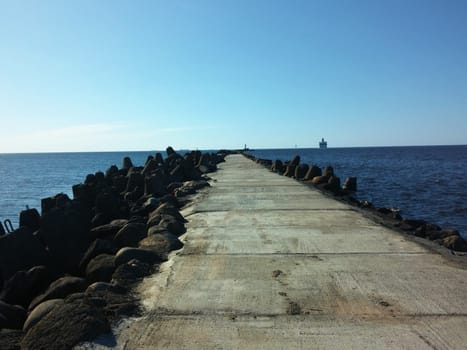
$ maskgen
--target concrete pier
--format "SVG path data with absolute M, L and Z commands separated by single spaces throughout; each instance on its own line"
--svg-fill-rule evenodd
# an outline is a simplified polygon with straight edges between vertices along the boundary
M 145 280 L 139 287 L 147 312 L 143 317 L 123 323 L 116 332 L 114 348 L 123 349 L 400 349 L 465 349 L 467 345 L 467 269 L 394 231 L 376 224 L 351 207 L 332 199 L 289 178 L 278 176 L 240 155 L 229 156 L 213 176 L 212 187 L 184 212 L 189 222 L 188 231 L 184 237 L 185 247 L 161 267 L 161 272 Z M 108 348 L 96 343 L 86 345 L 93 348 Z

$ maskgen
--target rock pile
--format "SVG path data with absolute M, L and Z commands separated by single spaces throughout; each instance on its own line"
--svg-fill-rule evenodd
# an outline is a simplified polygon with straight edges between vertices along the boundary
M 357 181 L 356 177 L 349 177 L 345 179 L 343 186 L 341 186 L 340 178 L 335 175 L 334 170 L 331 166 L 327 166 L 322 169 L 316 165 L 311 165 L 300 163 L 300 157 L 296 156 L 289 161 L 283 162 L 280 160 L 271 161 L 271 160 L 258 158 L 244 153 L 244 156 L 270 169 L 271 171 L 281 175 L 291 177 L 303 182 L 311 185 L 327 193 L 338 197 L 348 203 L 373 212 L 375 214 L 385 219 L 385 221 L 395 228 L 408 234 L 434 241 L 452 251 L 467 252 L 467 242 L 460 234 L 457 230 L 449 229 L 444 229 L 436 225 L 427 222 L 423 220 L 403 219 L 398 210 L 390 208 L 375 208 L 372 203 L 365 200 L 357 200 L 352 196 L 357 190 Z
M 209 185 L 206 174 L 217 170 L 217 164 L 223 161 L 226 153 L 203 153 L 196 151 L 181 155 L 168 146 L 165 160 L 160 153 L 149 157 L 143 167 L 134 166 L 130 158 L 125 157 L 121 169 L 113 164 L 107 171 L 88 175 L 83 183 L 73 186 L 73 200 L 63 193 L 41 200 L 41 214 L 35 209 L 29 209 L 20 213 L 20 228 L 0 238 L 0 349 L 69 349 L 79 342 L 91 339 L 101 333 L 109 331 L 109 324 L 118 317 L 131 314 L 137 311 L 137 302 L 128 291 L 141 278 L 156 271 L 160 263 L 166 260 L 169 252 L 184 247 L 178 237 L 185 232 L 185 221 L 178 208 L 189 202 L 188 196 Z

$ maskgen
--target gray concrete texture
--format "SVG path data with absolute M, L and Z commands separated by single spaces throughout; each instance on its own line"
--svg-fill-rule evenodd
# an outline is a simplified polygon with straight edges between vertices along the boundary
M 186 246 L 161 267 L 161 272 L 144 280 L 138 288 L 146 310 L 144 316 L 123 322 L 115 331 L 115 339 L 104 338 L 77 348 L 96 349 L 112 347 L 119 349 L 467 349 L 467 270 L 461 265 L 399 233 L 375 223 L 353 208 L 289 178 L 278 176 L 240 155 L 233 155 L 220 165 L 220 170 L 212 176 L 211 187 L 182 212 L 189 221 L 187 233 L 183 236 Z

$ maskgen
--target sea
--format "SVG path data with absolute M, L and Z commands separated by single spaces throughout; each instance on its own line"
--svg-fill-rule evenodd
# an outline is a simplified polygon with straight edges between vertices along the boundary
M 356 176 L 358 189 L 355 195 L 358 199 L 367 200 L 379 207 L 398 208 L 403 217 L 421 219 L 437 224 L 444 228 L 453 228 L 459 230 L 463 236 L 467 237 L 467 145 L 455 146 L 370 147 L 354 148 L 330 148 L 326 149 L 310 148 L 275 149 L 261 149 L 250 151 L 253 156 L 274 160 L 279 159 L 286 162 L 299 154 L 302 163 L 315 164 L 321 167 L 331 165 L 343 184 L 345 177 Z M 10 219 L 15 229 L 18 225 L 19 213 L 27 207 L 40 209 L 40 199 L 60 193 L 67 193 L 72 199 L 72 186 L 84 181 L 87 174 L 105 170 L 114 164 L 121 168 L 123 157 L 130 157 L 135 165 L 143 165 L 149 155 L 154 155 L 157 151 L 145 152 L 115 152 L 59 153 L 0 154 L 0 221 Z

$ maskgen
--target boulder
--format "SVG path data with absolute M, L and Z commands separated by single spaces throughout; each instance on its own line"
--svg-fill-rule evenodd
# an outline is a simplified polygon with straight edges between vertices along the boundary
M 104 215 L 109 221 L 114 219 L 120 217 L 120 198 L 118 194 L 109 188 L 104 189 L 104 190 L 97 194 L 95 202 L 95 213 L 97 214 L 99 213 Z M 126 186 L 127 180 L 125 176 L 125 184 L 118 186 L 117 192 L 122 192 Z
M 64 299 L 50 299 L 40 304 L 33 309 L 29 314 L 23 326 L 23 331 L 26 332 L 41 320 L 45 316 L 55 307 L 64 303 Z
M 138 188 L 142 194 L 144 188 L 144 175 L 138 172 L 133 172 L 131 170 L 127 176 L 128 178 L 126 189 L 125 187 L 125 192 L 131 192 Z
M 37 236 L 33 235 L 32 231 L 26 227 L 22 227 L 7 235 L 0 237 L 0 276 L 5 280 L 9 279 L 12 276 L 18 271 L 23 270 L 27 270 L 35 266 L 46 265 L 50 262 L 50 254 Z
M 100 254 L 94 258 L 87 264 L 85 273 L 87 281 L 90 283 L 99 282 L 97 281 L 109 282 L 116 267 L 115 263 L 117 258 L 113 255 L 107 254 Z
M 126 289 L 121 286 L 113 284 L 106 282 L 95 282 L 88 286 L 88 287 L 85 292 L 86 295 L 91 295 L 107 293 L 109 292 L 114 293 L 122 294 L 127 292 L 127 289 Z
M 0 329 L 0 348 L 3 350 L 20 350 L 20 342 L 23 336 L 23 332 L 21 330 L 7 329 Z M 1 319 L 0 322 L 2 322 Z
M 162 214 L 161 216 L 153 217 L 151 222 L 152 226 L 149 227 L 147 233 L 148 236 L 167 231 L 177 236 L 183 235 L 186 231 L 184 224 L 176 220 L 173 216 L 169 215 Z M 156 224 L 155 223 L 157 222 L 156 217 L 160 221 Z
M 159 263 L 165 260 L 157 253 L 156 251 L 139 248 L 132 248 L 126 247 L 119 250 L 115 256 L 115 266 L 119 266 L 128 262 L 134 259 L 150 264 Z
M 296 155 L 289 163 L 288 165 L 296 167 L 297 166 L 300 164 L 300 156 Z
M 35 297 L 46 289 L 52 280 L 49 272 L 45 266 L 36 266 L 27 271 L 19 271 L 16 273 L 6 282 L 4 287 L 0 294 L 0 299 L 7 303 L 14 305 L 20 305 L 26 308 Z
M 85 341 L 89 341 L 95 338 L 99 335 L 110 331 L 110 327 L 102 309 L 99 308 L 87 300 L 74 300 L 55 307 L 41 319 L 37 323 L 34 327 L 30 328 L 21 342 L 21 350 L 57 350 L 70 349 L 79 343 Z
M 329 177 L 323 175 L 321 176 L 317 176 L 312 179 L 312 184 L 317 185 L 321 184 L 326 183 L 329 181 Z
M 164 161 L 161 153 L 157 152 L 155 156 L 155 160 L 158 165 L 160 165 L 164 163 Z
M 133 167 L 133 164 L 130 158 L 131 157 L 124 157 L 122 164 L 122 169 L 126 169 L 128 170 Z
M 55 196 L 41 199 L 41 211 L 42 215 L 46 214 L 49 211 L 53 209 L 61 208 L 65 208 L 66 206 L 71 204 L 71 200 L 70 199 L 67 195 L 63 193 L 60 193 L 56 195 Z
M 141 223 L 129 223 L 122 228 L 122 229 L 118 231 L 114 238 L 114 242 L 120 247 L 126 247 L 124 246 L 133 247 L 137 247 L 140 240 L 144 239 L 147 235 L 147 229 L 145 224 Z
M 292 165 L 290 165 L 290 164 L 286 166 L 286 169 L 283 175 L 289 177 L 291 177 L 295 175 L 295 171 L 297 167 L 298 166 Z
M 340 189 L 340 180 L 339 178 L 335 176 L 331 176 L 328 181 L 325 187 L 324 188 L 329 191 L 336 192 L 338 192 Z
M 47 246 L 53 261 L 53 267 L 64 272 L 74 274 L 78 272 L 78 267 L 82 256 L 91 242 L 89 231 L 90 231 L 90 223 L 89 218 L 86 213 L 80 212 L 78 208 L 70 206 L 66 208 L 54 208 L 42 216 L 41 221 L 41 228 L 39 232 L 39 237 Z
M 283 165 L 282 161 L 279 160 L 275 160 L 271 167 L 271 171 L 282 174 L 284 171 L 285 170 Z
M 158 171 L 145 178 L 145 187 L 144 192 L 146 195 L 150 195 L 158 197 L 162 196 L 166 194 L 166 188 L 169 182 L 169 178 L 162 173 L 162 171 Z
M 312 165 L 307 172 L 304 178 L 305 181 L 311 181 L 314 177 L 318 177 L 322 175 L 322 173 L 321 168 L 320 168 L 316 165 Z
M 111 222 L 112 223 L 102 225 L 95 227 L 90 230 L 90 238 L 93 239 L 113 239 L 117 232 L 121 229 L 127 224 L 128 220 L 118 221 L 118 222 L 115 220 Z
M 154 197 L 150 197 L 143 203 L 142 208 L 149 213 L 156 209 L 160 205 L 160 201 L 156 198 Z
M 73 293 L 81 292 L 85 290 L 87 286 L 86 280 L 82 278 L 69 276 L 65 276 L 58 279 L 51 284 L 46 290 L 46 291 L 34 299 L 29 306 L 29 310 L 33 310 L 36 306 L 45 301 L 52 299 L 63 299 L 67 296 Z
M 118 167 L 116 165 L 112 165 L 106 170 L 105 175 L 106 179 L 110 179 L 118 174 Z
M 119 250 L 115 242 L 106 240 L 97 239 L 91 244 L 81 260 L 80 265 L 80 271 L 82 272 L 86 271 L 86 268 L 91 260 L 101 254 L 106 254 L 113 255 Z
M 153 159 L 149 159 L 146 163 L 141 173 L 143 175 L 148 176 L 154 171 L 158 169 L 159 169 L 159 164 Z
M 27 314 L 25 309 L 17 305 L 11 305 L 0 300 L 0 329 L 4 328 L 11 329 L 22 329 L 24 323 L 26 319 Z
M 306 164 L 301 164 L 296 167 L 294 177 L 299 180 L 302 180 L 306 175 L 309 169 L 309 166 Z
M 323 175 L 329 178 L 333 176 L 334 176 L 334 171 L 332 166 L 327 166 L 324 168 Z
M 462 237 L 455 235 L 450 235 L 452 236 L 445 237 L 441 242 L 442 245 L 449 249 L 456 251 L 460 251 L 464 252 L 467 251 L 467 242 Z
M 28 209 L 20 212 L 19 226 L 21 227 L 24 226 L 28 227 L 32 232 L 37 231 L 40 227 L 40 216 L 39 212 L 35 209 Z
M 357 190 L 357 178 L 355 177 L 347 177 L 344 182 L 343 189 L 347 191 L 354 192 L 358 191 Z
M 122 286 L 130 286 L 134 283 L 151 274 L 155 271 L 157 271 L 157 266 L 139 261 L 140 260 L 132 260 L 128 262 L 119 266 L 115 271 L 112 277 L 112 282 Z
M 156 219 L 161 215 L 164 214 L 169 215 L 173 217 L 178 221 L 182 223 L 186 223 L 187 221 L 180 213 L 176 206 L 172 203 L 168 202 L 161 204 L 156 210 L 152 211 L 149 215 L 148 222 L 147 221 L 148 226 L 152 226 L 154 224 L 150 223 L 155 220 L 159 223 L 160 219 Z
M 141 248 L 148 249 L 152 250 L 156 252 L 160 255 L 167 254 L 173 250 L 178 250 L 183 247 L 183 243 L 179 240 L 177 236 L 174 235 L 167 231 L 166 232 L 150 235 L 146 238 L 139 242 L 139 247 Z

